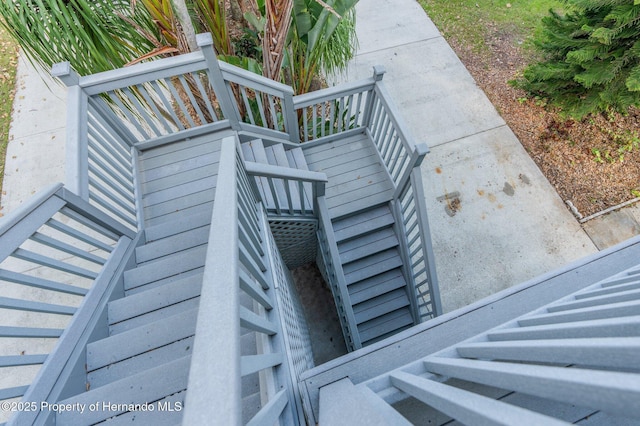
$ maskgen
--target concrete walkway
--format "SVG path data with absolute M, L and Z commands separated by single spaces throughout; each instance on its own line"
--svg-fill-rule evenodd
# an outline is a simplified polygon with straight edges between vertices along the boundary
M 66 89 L 52 79 L 47 71 L 37 69 L 21 56 L 19 59 L 16 80 L 16 89 L 7 151 L 5 173 L 0 200 L 0 212 L 5 214 L 13 210 L 31 197 L 35 193 L 52 183 L 65 181 L 65 157 L 66 99 Z
M 374 65 L 382 65 L 388 70 L 384 80 L 416 141 L 426 143 L 432 148 L 423 166 L 423 179 L 444 309 L 450 311 L 505 288 L 519 283 L 622 240 L 640 232 L 640 208 L 633 207 L 601 217 L 584 225 L 590 235 L 586 233 L 542 174 L 419 5 L 415 0 L 361 0 L 357 7 L 357 30 L 360 43 L 359 51 L 342 80 L 352 81 L 370 76 Z M 19 64 L 16 95 L 3 191 L 0 201 L 0 214 L 13 210 L 40 189 L 52 182 L 64 181 L 65 117 L 65 89 L 50 81 L 46 85 L 37 71 L 22 59 Z

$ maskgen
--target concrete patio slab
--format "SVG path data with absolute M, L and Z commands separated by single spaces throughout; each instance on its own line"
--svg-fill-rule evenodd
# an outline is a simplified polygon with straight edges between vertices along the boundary
M 562 201 L 506 125 L 496 129 L 480 133 L 434 148 L 421 167 L 444 312 L 451 311 L 596 251 L 595 247 L 578 223 L 567 211 Z

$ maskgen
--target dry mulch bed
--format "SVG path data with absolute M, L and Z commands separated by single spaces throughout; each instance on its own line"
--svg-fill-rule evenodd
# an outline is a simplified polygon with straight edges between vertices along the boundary
M 515 78 L 528 62 L 527 55 L 518 37 L 504 30 L 489 28 L 486 44 L 489 48 L 488 52 L 474 52 L 454 40 L 448 40 L 462 61 L 521 142 L 529 154 L 562 198 L 571 202 L 584 217 L 640 196 L 640 146 L 633 146 L 640 134 L 640 110 L 632 109 L 627 117 L 615 113 L 611 118 L 604 115 L 590 116 L 581 121 L 564 119 L 550 108 L 545 108 L 543 100 L 527 98 L 525 93 L 510 86 L 507 82 Z M 620 156 L 622 147 L 632 148 L 631 152 L 624 150 Z

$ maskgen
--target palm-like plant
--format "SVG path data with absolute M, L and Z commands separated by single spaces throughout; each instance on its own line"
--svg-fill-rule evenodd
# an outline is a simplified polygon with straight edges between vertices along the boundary
M 158 47 L 141 32 L 158 38 L 159 34 L 146 12 L 142 10 L 134 15 L 131 11 L 129 0 L 12 0 L 0 2 L 0 13 L 4 18 L 1 22 L 13 37 L 17 39 L 29 59 L 48 68 L 55 63 L 68 60 L 76 71 L 83 75 L 121 67 L 128 63 L 133 59 L 143 56 Z
M 355 32 L 355 14 L 354 7 L 358 0 L 329 0 L 325 2 L 321 0 L 294 0 L 292 31 L 287 51 L 289 59 L 287 66 L 294 91 L 299 94 L 309 92 L 314 78 L 321 72 L 328 74 L 345 69 L 348 61 L 352 58 L 357 44 Z

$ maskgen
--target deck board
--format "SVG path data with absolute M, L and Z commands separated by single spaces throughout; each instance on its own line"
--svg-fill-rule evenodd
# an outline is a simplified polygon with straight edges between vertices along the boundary
M 303 148 L 309 169 L 313 171 L 327 173 L 328 181 L 326 192 L 326 201 L 332 220 L 352 213 L 391 200 L 393 192 L 393 185 L 372 143 L 366 135 L 356 135 L 345 139 L 307 148 Z

